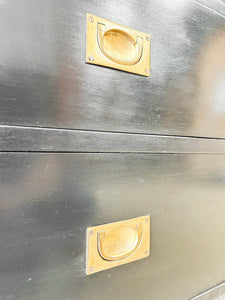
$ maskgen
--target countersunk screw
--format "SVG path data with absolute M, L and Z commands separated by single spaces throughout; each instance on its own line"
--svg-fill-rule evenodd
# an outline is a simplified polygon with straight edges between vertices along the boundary
M 145 73 L 148 74 L 149 72 L 149 70 L 147 69 L 145 69 Z
M 94 271 L 94 267 L 90 267 L 89 270 L 90 274 L 91 273 Z
M 91 55 L 87 58 L 91 61 L 94 61 L 94 57 L 95 56 Z
M 145 251 L 145 256 L 148 256 L 149 252 L 147 251 Z
M 93 235 L 93 230 L 91 230 L 89 234 L 92 235 Z
M 94 21 L 94 19 L 91 15 L 89 18 L 89 22 L 93 23 Z
M 148 223 L 148 217 L 146 220 L 146 223 Z
M 150 37 L 148 36 L 146 36 L 146 40 L 149 41 L 150 39 Z

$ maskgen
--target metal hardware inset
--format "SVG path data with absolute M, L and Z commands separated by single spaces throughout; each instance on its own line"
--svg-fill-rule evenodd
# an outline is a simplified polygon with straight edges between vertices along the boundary
M 87 14 L 87 45 L 86 62 L 94 64 L 101 65 L 121 70 L 138 74 L 145 76 L 149 76 L 150 72 L 145 71 L 150 69 L 150 36 L 138 31 L 136 31 L 98 17 Z M 95 60 L 90 60 L 90 56 L 95 57 Z
M 99 271 L 134 261 L 145 257 L 149 255 L 150 247 L 150 217 L 147 216 L 137 218 L 103 225 L 87 228 L 87 259 L 86 272 L 88 275 Z

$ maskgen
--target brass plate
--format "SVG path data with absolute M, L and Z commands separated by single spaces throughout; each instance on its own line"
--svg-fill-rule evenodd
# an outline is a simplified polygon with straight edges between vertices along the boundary
M 87 253 L 86 274 L 88 275 L 107 269 L 134 261 L 149 256 L 150 250 L 150 216 L 143 216 L 138 218 L 92 227 L 87 228 Z
M 125 27 L 90 14 L 87 14 L 87 33 L 86 56 L 86 63 L 95 64 L 113 68 L 145 76 L 150 76 L 150 35 Z

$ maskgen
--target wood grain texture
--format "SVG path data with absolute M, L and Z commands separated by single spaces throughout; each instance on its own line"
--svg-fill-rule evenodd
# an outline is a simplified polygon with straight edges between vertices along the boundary
M 27 127 L 9 126 L 0 126 L 0 151 L 31 152 L 97 152 L 101 153 L 108 152 L 110 153 L 117 152 L 156 153 L 214 153 L 225 153 L 225 140 L 221 139 L 193 138 L 183 137 L 150 135 L 101 132 L 74 130 L 69 130 Z
M 0 64 L 1 68 L 0 85 L 0 124 L 7 125 L 34 126 L 106 131 L 194 136 L 225 137 L 224 80 L 224 72 L 225 18 L 192 0 L 179 1 L 137 0 L 106 1 L 54 0 L 22 0 L 12 2 L 2 1 L 0 13 Z M 85 64 L 86 16 L 87 12 L 151 35 L 151 76 L 147 78 L 107 68 Z
M 0 255 L 1 259 L 0 286 L 0 293 L 3 299 L 43 300 L 82 299 L 152 299 L 156 300 L 169 299 L 188 299 L 224 280 L 225 273 L 224 263 L 225 243 L 224 236 L 225 220 L 224 216 L 225 206 L 225 179 L 224 175 L 225 155 L 151 154 L 75 154 L 1 153 L 0 158 L 0 236 Z M 86 228 L 93 226 L 142 216 L 147 214 L 151 215 L 151 254 L 148 258 L 88 276 L 85 275 L 86 256 Z

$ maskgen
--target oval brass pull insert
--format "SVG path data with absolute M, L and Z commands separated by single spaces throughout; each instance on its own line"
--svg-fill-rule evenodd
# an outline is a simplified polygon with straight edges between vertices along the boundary
M 92 274 L 107 269 L 128 263 L 139 259 L 148 257 L 150 252 L 150 215 L 146 215 L 140 217 L 116 222 L 89 227 L 87 228 L 87 232 L 86 239 L 87 237 L 86 268 L 86 274 Z
M 97 239 L 98 239 L 97 244 L 99 253 L 101 257 L 105 260 L 111 261 L 115 261 L 123 259 L 133 254 L 137 250 L 140 245 L 142 238 L 143 228 L 143 224 L 137 224 L 135 228 L 130 227 L 126 226 L 122 226 L 114 229 L 106 234 L 104 231 L 98 232 Z
M 143 50 L 143 39 L 137 35 L 136 41 L 126 32 L 122 30 L 116 29 L 111 29 L 106 31 L 106 27 L 103 23 L 98 23 L 97 33 L 98 37 L 98 44 L 101 51 L 104 55 L 106 57 L 112 61 L 124 65 L 133 65 L 137 63 L 141 58 Z

